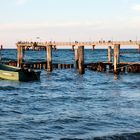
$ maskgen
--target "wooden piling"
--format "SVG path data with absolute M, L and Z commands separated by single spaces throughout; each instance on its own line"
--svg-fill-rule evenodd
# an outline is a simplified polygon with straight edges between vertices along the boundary
M 55 44 L 53 49 L 56 50 L 57 49 L 56 46 Z
M 0 62 L 2 59 L 2 53 L 1 52 L 3 48 L 1 44 L 0 49 Z
M 72 51 L 74 51 L 74 49 L 75 45 L 72 45 Z
M 114 47 L 114 73 L 117 74 L 118 74 L 119 70 L 118 72 L 118 65 L 120 62 L 120 44 L 115 44 Z
M 20 52 L 21 54 L 20 49 L 22 47 L 18 46 L 17 46 L 17 67 L 20 67 Z
M 33 69 L 33 64 L 30 64 L 30 68 Z
M 59 63 L 58 65 L 58 69 L 61 69 L 61 67 Z
M 75 68 L 78 69 L 78 60 L 79 58 L 78 53 L 78 49 L 77 48 L 73 51 L 75 51 Z
M 47 68 L 47 63 L 44 63 L 44 66 L 43 66 L 46 71 Z
M 112 52 L 111 54 L 112 51 L 112 47 L 110 46 L 108 46 L 108 62 L 112 62 Z
M 37 64 L 34 64 L 34 69 L 37 69 Z
M 38 62 L 37 67 L 37 69 L 40 69 L 40 64 Z
M 125 72 L 125 67 L 124 65 L 121 69 L 121 72 Z
M 0 50 L 3 50 L 3 45 L 0 45 Z
M 52 45 L 48 46 L 47 47 L 47 70 L 48 72 L 52 72 Z
M 55 69 L 59 68 L 58 67 L 58 64 L 55 64 Z
M 42 63 L 40 63 L 40 69 L 43 69 Z
M 62 68 L 65 69 L 66 69 L 66 64 L 62 64 Z
M 140 54 L 140 43 L 138 47 L 138 51 Z
M 23 48 L 21 46 L 17 46 L 17 66 L 20 67 L 21 67 L 21 66 L 23 59 Z
M 79 73 L 80 74 L 84 74 L 85 73 L 84 62 L 84 46 L 79 46 L 78 49 L 78 59 L 79 57 L 78 61 Z
M 74 64 L 70 64 L 70 68 L 71 70 L 74 66 Z
M 58 64 L 58 68 L 61 69 L 63 68 L 63 65 L 62 64 Z
M 110 46 L 108 46 L 108 63 L 111 63 L 112 61 L 112 47 Z M 109 73 L 111 70 L 112 65 L 109 65 Z
M 92 50 L 95 50 L 95 45 L 92 45 Z

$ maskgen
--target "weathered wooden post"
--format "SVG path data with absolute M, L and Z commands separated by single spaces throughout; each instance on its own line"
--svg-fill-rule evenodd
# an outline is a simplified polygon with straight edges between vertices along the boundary
M 17 44 L 17 66 L 20 67 L 21 67 L 23 59 L 23 50 L 22 46 L 18 46 Z
M 114 73 L 117 74 L 118 74 L 119 70 L 118 72 L 118 65 L 120 62 L 120 44 L 115 44 L 114 47 Z
M 3 48 L 2 44 L 0 47 L 0 62 L 2 59 L 2 52 L 1 52 Z
M 0 45 L 0 50 L 3 50 L 3 45 Z
M 75 53 L 75 68 L 78 69 L 78 58 L 79 60 L 78 51 L 78 47 L 76 46 L 74 51 Z
M 17 67 L 21 66 L 20 65 L 20 46 L 17 45 Z
M 74 51 L 74 49 L 75 45 L 72 45 L 72 51 Z
M 92 45 L 92 49 L 94 52 L 95 48 L 95 45 Z
M 53 49 L 56 50 L 57 50 L 56 46 L 55 44 Z
M 46 48 L 47 52 L 47 70 L 48 72 L 52 72 L 53 68 L 52 70 L 52 45 L 47 46 L 47 50 Z
M 21 51 L 20 56 L 20 67 L 22 67 L 22 64 L 24 56 L 23 51 L 23 47 L 20 47 L 20 53 Z
M 110 46 L 108 46 L 108 61 L 109 63 L 112 62 L 112 47 Z
M 138 51 L 140 54 L 140 43 L 138 47 Z
M 85 73 L 84 62 L 84 46 L 79 46 L 78 49 L 78 59 L 79 57 L 78 61 L 79 73 L 80 74 L 84 74 Z
M 113 64 L 109 64 L 112 62 L 112 47 L 110 46 L 108 46 L 108 59 L 109 67 L 109 71 L 111 71 L 112 65 Z

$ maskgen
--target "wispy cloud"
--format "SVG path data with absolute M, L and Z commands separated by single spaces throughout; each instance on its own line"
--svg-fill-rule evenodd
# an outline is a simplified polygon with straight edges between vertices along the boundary
M 35 29 L 48 28 L 67 28 L 72 27 L 70 28 L 86 27 L 95 27 L 97 28 L 102 26 L 102 24 L 106 25 L 106 23 L 100 22 L 90 22 L 86 21 L 88 22 L 71 22 L 57 23 L 57 24 L 52 22 L 50 23 L 12 23 L 4 24 L 0 24 L 0 30 L 22 30 L 20 29 L 25 30 Z
M 29 0 L 16 0 L 16 4 L 18 5 L 22 5 L 26 4 Z
M 140 4 L 136 4 L 132 6 L 132 10 L 136 11 L 140 11 Z

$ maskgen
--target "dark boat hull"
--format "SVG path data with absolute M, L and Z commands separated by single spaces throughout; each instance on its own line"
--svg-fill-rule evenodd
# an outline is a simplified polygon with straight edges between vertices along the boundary
M 6 65 L 2 64 L 0 64 L 0 78 L 3 79 L 9 80 L 22 81 L 29 81 L 40 80 L 40 71 L 35 71 L 28 69 L 23 69 L 16 67 Z

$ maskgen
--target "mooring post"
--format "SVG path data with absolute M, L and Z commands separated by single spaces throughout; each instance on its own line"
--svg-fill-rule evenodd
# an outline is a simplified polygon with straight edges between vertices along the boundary
M 48 72 L 52 72 L 52 45 L 48 45 L 50 46 L 47 46 L 47 70 Z
M 79 60 L 78 51 L 78 47 L 76 45 L 74 50 L 75 54 L 75 68 L 78 69 L 78 58 Z
M 138 51 L 140 54 L 140 43 L 138 47 Z
M 23 47 L 20 47 L 20 53 L 21 51 L 20 56 L 20 67 L 22 67 L 23 57 L 24 56 L 23 53 Z
M 110 72 L 112 65 L 110 64 L 112 61 L 112 47 L 110 46 L 108 46 L 108 57 L 109 69 Z
M 118 74 L 119 70 L 118 72 L 118 65 L 120 62 L 120 44 L 115 44 L 114 47 L 114 73 L 117 74 Z
M 78 64 L 79 70 L 79 74 L 84 74 L 85 73 L 84 62 L 84 46 L 79 46 L 78 49 Z
M 92 45 L 92 49 L 94 52 L 95 48 L 95 45 Z
M 1 52 L 3 48 L 2 44 L 0 47 L 0 62 L 2 59 L 2 52 Z
M 22 46 L 17 46 L 17 66 L 20 67 L 21 67 L 23 58 L 23 50 Z
M 57 50 L 56 46 L 55 44 L 53 49 L 56 50 Z
M 72 51 L 74 51 L 75 45 L 72 45 Z
M 3 48 L 3 45 L 0 45 L 0 50 L 4 49 Z
M 20 65 L 20 46 L 17 45 L 17 67 L 21 66 Z
M 108 61 L 109 63 L 112 62 L 112 47 L 110 46 L 108 46 Z

